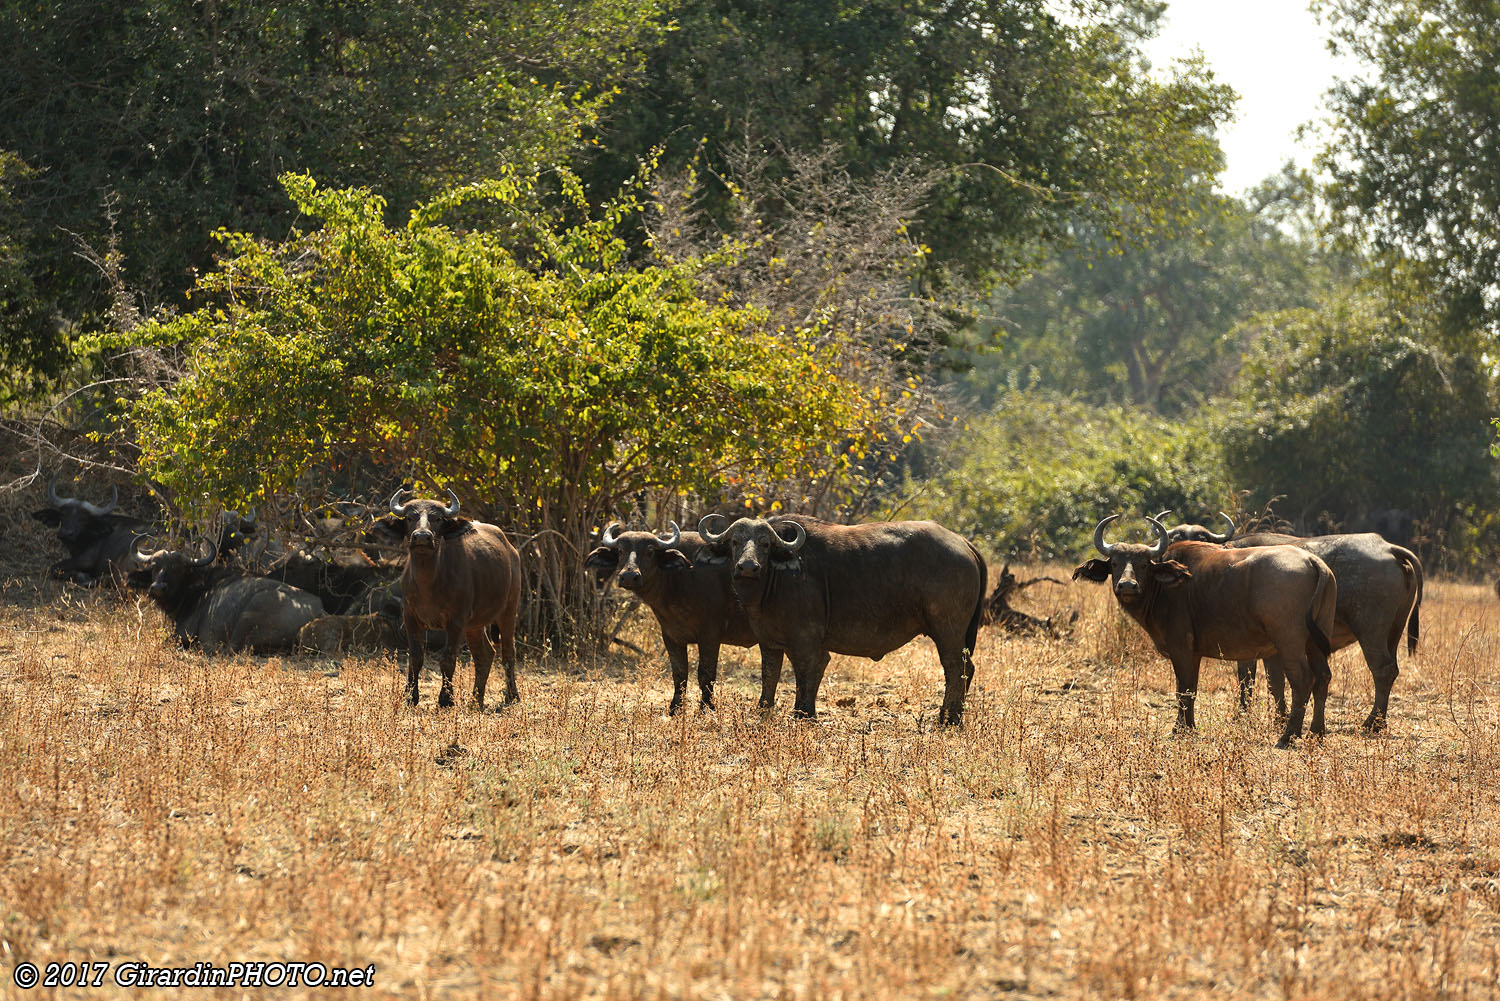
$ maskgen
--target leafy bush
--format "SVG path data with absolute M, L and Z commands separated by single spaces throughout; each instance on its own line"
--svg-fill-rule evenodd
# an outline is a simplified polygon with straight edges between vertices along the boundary
M 753 313 L 703 301 L 694 288 L 695 260 L 654 267 L 630 267 L 618 231 L 636 202 L 625 196 L 598 217 L 567 226 L 517 210 L 495 231 L 463 232 L 441 222 L 475 202 L 512 210 L 527 194 L 525 183 L 509 177 L 455 190 L 417 209 L 405 227 L 387 227 L 382 199 L 363 189 L 321 190 L 305 175 L 287 175 L 282 183 L 302 214 L 322 224 L 277 244 L 223 232 L 227 259 L 199 283 L 197 310 L 143 327 L 133 340 L 182 353 L 181 376 L 128 406 L 130 426 L 140 445 L 142 470 L 171 489 L 188 516 L 202 520 L 221 506 L 275 512 L 353 497 L 378 501 L 405 481 L 456 489 L 467 507 L 523 534 L 558 532 L 566 548 L 553 554 L 569 595 L 586 594 L 576 565 L 590 530 L 642 493 L 719 493 L 730 482 L 742 493 L 811 465 L 826 470 L 879 424 L 877 404 L 832 371 L 837 342 L 815 347 L 792 334 L 774 338 L 752 332 Z M 584 213 L 581 191 L 565 179 L 576 213 Z
M 1261 497 L 1283 493 L 1287 514 L 1306 527 L 1321 520 L 1353 525 L 1372 511 L 1400 508 L 1436 534 L 1450 530 L 1454 514 L 1472 508 L 1493 510 L 1500 494 L 1492 455 L 1490 418 L 1497 408 L 1494 378 L 1478 349 L 1446 344 L 1434 334 L 1436 309 L 1424 313 L 1424 300 L 1410 289 L 1365 289 L 1330 295 L 1316 308 L 1283 311 L 1263 318 L 1264 331 L 1240 372 L 1237 393 L 1254 411 L 1225 435 L 1225 462 L 1232 475 Z
M 1073 558 L 1090 550 L 1094 525 L 1108 514 L 1122 513 L 1125 522 L 1113 537 L 1149 539 L 1149 529 L 1139 519 L 1169 508 L 1182 520 L 1197 521 L 1219 510 L 1237 510 L 1222 470 L 1215 420 L 1203 416 L 1187 421 L 1166 421 L 1139 408 L 1097 407 L 1036 390 L 1013 390 L 1000 397 L 993 411 L 972 421 L 968 430 L 947 447 L 947 470 L 926 484 L 916 503 L 917 511 L 969 536 L 988 552 L 1044 559 Z

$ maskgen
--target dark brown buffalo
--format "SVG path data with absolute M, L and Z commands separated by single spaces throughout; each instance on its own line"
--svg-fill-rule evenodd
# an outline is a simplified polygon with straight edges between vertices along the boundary
M 667 538 L 643 531 L 618 531 L 618 525 L 610 524 L 584 562 L 603 583 L 612 573 L 618 586 L 639 598 L 649 608 L 657 620 L 672 672 L 675 687 L 668 714 L 675 714 L 682 706 L 688 680 L 688 645 L 698 647 L 698 680 L 703 708 L 712 709 L 720 645 L 747 647 L 757 644 L 747 616 L 734 597 L 727 557 L 716 555 L 697 532 L 682 532 L 673 521 Z M 762 650 L 762 677 L 769 671 L 780 672 L 783 653 Z
M 425 656 L 425 629 L 443 629 L 448 640 L 440 656 L 442 680 L 438 703 L 441 708 L 453 705 L 452 683 L 460 641 L 467 641 L 475 665 L 474 702 L 482 709 L 494 651 L 487 628 L 496 628 L 506 677 L 505 705 L 520 700 L 515 679 L 516 660 L 515 637 L 521 590 L 520 555 L 501 530 L 493 525 L 458 517 L 459 499 L 449 490 L 450 504 L 419 498 L 402 503 L 403 490 L 398 490 L 390 500 L 391 517 L 381 519 L 388 528 L 404 535 L 409 558 L 402 577 L 403 621 L 408 643 L 409 661 L 406 691 L 413 706 L 419 702 L 418 680 Z
M 1319 556 L 1333 572 L 1338 584 L 1338 599 L 1331 643 L 1334 651 L 1358 642 L 1374 683 L 1374 704 L 1362 727 L 1369 732 L 1377 732 L 1385 727 L 1391 689 L 1398 675 L 1397 654 L 1403 629 L 1407 632 L 1407 653 L 1415 652 L 1419 631 L 1419 615 L 1423 584 L 1423 568 L 1416 554 L 1373 533 L 1345 534 L 1306 538 L 1277 533 L 1257 533 L 1235 538 L 1233 520 L 1221 513 L 1228 525 L 1228 533 L 1215 535 L 1198 525 L 1178 525 L 1169 530 L 1169 539 L 1217 542 L 1233 548 L 1293 545 Z M 1266 678 L 1281 715 L 1286 713 L 1283 669 L 1273 657 L 1266 660 Z M 1238 663 L 1242 706 L 1249 704 L 1257 662 L 1250 660 Z
M 205 540 L 203 553 L 196 555 L 163 549 L 150 554 L 135 552 L 141 566 L 152 575 L 148 594 L 173 622 L 177 637 L 183 646 L 197 646 L 207 652 L 251 650 L 261 654 L 292 651 L 296 646 L 299 630 L 307 623 L 325 614 L 319 598 L 283 583 L 248 574 L 231 566 L 215 565 L 216 547 Z
M 331 615 L 353 614 L 358 606 L 374 590 L 395 580 L 398 575 L 394 569 L 379 566 L 362 556 L 345 563 L 299 552 L 289 553 L 272 565 L 264 575 L 318 595 Z
M 48 507 L 32 513 L 32 517 L 42 523 L 57 528 L 57 538 L 68 551 L 68 557 L 52 565 L 51 573 L 85 586 L 91 586 L 102 581 L 119 581 L 138 568 L 133 547 L 136 536 L 150 529 L 147 521 L 113 513 L 118 503 L 118 488 L 113 488 L 110 502 L 101 506 L 73 497 L 59 495 L 56 488 L 57 477 L 53 476 L 47 486 Z
M 1144 628 L 1158 652 L 1170 658 L 1177 681 L 1177 730 L 1193 729 L 1195 699 L 1202 657 L 1236 660 L 1278 656 L 1293 687 L 1293 704 L 1277 747 L 1284 747 L 1301 735 L 1306 704 L 1310 695 L 1314 704 L 1310 733 L 1324 734 L 1324 707 L 1330 675 L 1327 660 L 1337 598 L 1335 575 L 1316 556 L 1291 546 L 1233 550 L 1205 542 L 1169 542 L 1166 529 L 1156 518 L 1147 518 L 1157 535 L 1156 545 L 1108 544 L 1103 533 L 1115 514 L 1098 523 L 1093 542 L 1104 559 L 1092 559 L 1076 568 L 1073 575 L 1098 582 L 1113 579 L 1113 591 L 1122 608 Z
M 897 522 L 842 526 L 800 516 L 772 520 L 741 518 L 715 534 L 708 523 L 723 516 L 709 515 L 698 527 L 706 543 L 727 554 L 732 571 L 732 585 L 763 651 L 783 652 L 791 659 L 797 690 L 794 714 L 814 719 L 817 693 L 832 652 L 878 660 L 922 634 L 934 640 L 944 672 L 946 685 L 939 722 L 958 725 L 973 671 L 972 654 L 984 611 L 987 571 L 984 560 L 970 542 L 932 522 Z M 780 672 L 779 656 L 773 666 L 766 657 L 762 678 L 761 708 L 772 707 Z

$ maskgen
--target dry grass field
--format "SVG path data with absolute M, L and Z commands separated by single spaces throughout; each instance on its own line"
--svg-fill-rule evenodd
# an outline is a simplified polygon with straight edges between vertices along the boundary
M 925 639 L 878 663 L 834 658 L 816 725 L 789 721 L 790 671 L 772 719 L 753 712 L 759 662 L 746 651 L 728 651 L 718 713 L 664 717 L 669 687 L 658 641 L 642 629 L 647 656 L 622 655 L 597 664 L 526 661 L 520 706 L 502 713 L 435 709 L 436 677 L 424 677 L 421 708 L 403 707 L 394 659 L 210 658 L 172 648 L 158 613 L 130 598 L 30 582 L 5 584 L 0 615 L 0 978 L 9 996 L 17 962 L 142 960 L 158 967 L 273 959 L 377 968 L 374 990 L 200 990 L 192 996 L 594 998 L 1491 998 L 1500 975 L 1500 606 L 1490 588 L 1430 582 L 1418 654 L 1404 658 L 1387 737 L 1360 736 L 1372 685 L 1356 650 L 1335 656 L 1328 737 L 1279 753 L 1263 685 L 1250 715 L 1235 714 L 1233 664 L 1206 661 L 1197 735 L 1172 736 L 1171 672 L 1098 584 L 1031 590 L 1023 607 L 1082 609 L 1072 640 L 1010 639 L 984 630 L 966 726 L 954 733 L 934 728 L 941 672 Z M 29 991 L 25 996 L 179 996 L 187 991 L 127 991 L 111 985 L 93 991 Z

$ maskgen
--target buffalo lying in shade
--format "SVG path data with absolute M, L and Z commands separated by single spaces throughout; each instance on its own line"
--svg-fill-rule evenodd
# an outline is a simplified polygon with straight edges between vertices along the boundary
M 832 652 L 878 660 L 922 634 L 933 638 L 944 671 L 945 687 L 939 722 L 955 725 L 961 722 L 965 696 L 973 676 L 972 654 L 984 611 L 987 569 L 983 559 L 970 542 L 932 522 L 894 522 L 841 526 L 801 516 L 772 520 L 741 518 L 715 534 L 708 525 L 720 515 L 709 515 L 698 525 L 705 542 L 727 556 L 732 571 L 732 585 L 763 651 L 784 652 L 791 660 L 797 687 L 794 715 L 814 719 L 818 691 Z M 760 706 L 768 710 L 773 704 L 781 665 L 778 657 L 772 670 L 763 670 Z
M 1166 529 L 1156 518 L 1147 518 L 1158 536 L 1155 545 L 1111 544 L 1105 538 L 1105 528 L 1119 516 L 1114 514 L 1097 524 L 1093 543 L 1103 559 L 1091 559 L 1074 570 L 1074 579 L 1113 580 L 1113 591 L 1122 609 L 1146 631 L 1157 651 L 1171 660 L 1177 686 L 1177 730 L 1192 729 L 1201 658 L 1238 659 L 1278 657 L 1293 688 L 1293 702 L 1278 746 L 1285 747 L 1302 732 L 1306 704 L 1310 696 L 1314 705 L 1310 733 L 1324 734 L 1324 707 L 1330 676 L 1328 661 L 1338 590 L 1333 573 L 1317 556 L 1292 546 L 1234 550 L 1202 542 L 1169 543 Z
M 715 554 L 698 532 L 682 532 L 674 521 L 666 538 L 644 530 L 620 532 L 616 523 L 608 526 L 584 563 L 603 582 L 613 575 L 618 586 L 639 598 L 656 617 L 675 683 L 668 714 L 678 713 L 684 700 L 689 674 L 688 645 L 698 646 L 697 676 L 703 708 L 712 710 L 720 646 L 750 647 L 757 643 L 746 613 L 733 596 L 728 560 Z M 762 650 L 763 676 L 768 671 L 780 672 L 783 653 Z
M 150 597 L 171 619 L 178 639 L 184 647 L 197 646 L 209 653 L 248 650 L 261 654 L 294 651 L 300 629 L 326 612 L 319 598 L 283 583 L 247 574 L 234 568 L 214 565 L 215 546 L 206 541 L 200 555 L 163 549 L 149 554 L 138 553 L 141 564 L 151 572 Z
M 1169 529 L 1169 539 L 1211 542 L 1238 549 L 1278 545 L 1293 545 L 1316 555 L 1328 565 L 1338 582 L 1338 598 L 1331 644 L 1334 651 L 1358 642 L 1374 683 L 1374 703 L 1362 727 L 1370 733 L 1385 728 L 1392 686 L 1399 674 L 1397 655 L 1403 630 L 1407 633 L 1407 654 L 1414 652 L 1418 641 L 1420 609 L 1424 581 L 1422 564 L 1414 553 L 1371 532 L 1305 538 L 1266 531 L 1236 538 L 1234 520 L 1221 513 L 1229 531 L 1216 535 L 1200 525 L 1182 524 Z M 1284 673 L 1277 658 L 1266 659 L 1266 678 L 1281 715 L 1286 713 Z M 1242 706 L 1248 704 L 1255 675 L 1256 661 L 1249 660 L 1238 662 Z
M 400 649 L 405 639 L 399 620 L 380 613 L 357 615 L 325 615 L 314 619 L 300 628 L 296 646 L 303 652 L 328 655 L 347 652 L 369 652 Z
M 119 495 L 118 488 L 113 488 L 108 504 L 97 505 L 75 497 L 59 495 L 56 488 L 57 477 L 53 476 L 47 486 L 48 507 L 33 512 L 32 517 L 41 523 L 57 529 L 57 538 L 68 551 L 68 556 L 52 565 L 51 573 L 84 586 L 91 586 L 102 581 L 122 581 L 138 567 L 133 548 L 135 536 L 150 529 L 149 523 L 137 518 L 115 514 Z

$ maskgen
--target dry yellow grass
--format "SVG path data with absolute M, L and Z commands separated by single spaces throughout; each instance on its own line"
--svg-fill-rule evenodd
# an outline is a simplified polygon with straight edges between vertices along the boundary
M 209 658 L 171 648 L 155 610 L 103 594 L 7 586 L 0 630 L 0 970 L 7 993 L 16 962 L 142 960 L 161 967 L 242 960 L 302 960 L 377 968 L 375 990 L 198 991 L 198 995 L 548 998 L 1368 998 L 1493 997 L 1500 971 L 1500 608 L 1490 590 L 1435 581 L 1427 588 L 1420 652 L 1404 660 L 1387 737 L 1359 736 L 1372 685 L 1357 651 L 1335 656 L 1328 738 L 1279 753 L 1262 686 L 1247 718 L 1234 714 L 1233 665 L 1206 661 L 1197 735 L 1172 737 L 1171 672 L 1099 585 L 1030 592 L 1027 608 L 1082 607 L 1074 640 L 1007 639 L 985 630 L 966 726 L 956 733 L 934 728 L 941 672 L 925 639 L 877 664 L 836 657 L 822 691 L 823 722 L 789 722 L 790 671 L 776 717 L 764 722 L 752 711 L 759 678 L 753 654 L 727 650 L 719 713 L 663 717 L 670 688 L 657 641 L 642 631 L 649 657 L 622 656 L 594 666 L 524 663 L 521 706 L 500 714 L 437 710 L 431 675 L 419 710 L 405 708 L 393 659 Z M 112 985 L 68 996 L 122 996 Z

